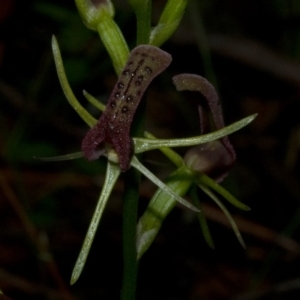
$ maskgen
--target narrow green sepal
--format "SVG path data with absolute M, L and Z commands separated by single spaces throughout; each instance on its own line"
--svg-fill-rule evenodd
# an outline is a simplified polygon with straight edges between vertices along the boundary
M 97 121 L 97 120 L 90 115 L 88 111 L 86 111 L 76 98 L 70 86 L 66 75 L 65 72 L 62 60 L 61 54 L 58 43 L 55 36 L 53 34 L 52 39 L 52 49 L 55 63 L 58 77 L 62 88 L 65 95 L 69 103 L 73 108 L 86 123 L 91 127 L 95 125 Z
M 79 255 L 75 264 L 72 274 L 70 282 L 71 286 L 77 281 L 83 269 L 88 255 L 93 241 L 103 212 L 109 197 L 116 182 L 121 172 L 121 171 L 118 165 L 108 161 L 107 165 L 107 169 L 105 179 L 101 193 L 87 232 L 86 236 Z
M 251 122 L 256 118 L 257 114 L 252 115 L 247 117 L 230 125 L 218 130 L 211 133 L 205 134 L 198 136 L 189 138 L 175 139 L 153 139 L 137 138 L 133 138 L 135 146 L 135 153 L 140 153 L 151 150 L 155 149 L 159 149 L 163 147 L 180 147 L 193 146 L 209 142 L 220 138 L 239 130 L 247 125 Z
M 246 247 L 245 243 L 237 226 L 234 220 L 231 215 L 227 209 L 222 203 L 209 188 L 204 185 L 200 184 L 198 184 L 199 188 L 203 190 L 203 192 L 207 194 L 220 208 L 222 210 L 229 222 L 239 242 L 243 248 L 247 248 Z
M 76 153 L 67 154 L 58 156 L 48 157 L 35 157 L 33 158 L 39 160 L 44 161 L 61 161 L 72 160 L 84 157 L 82 152 L 74 152 Z
M 213 239 L 208 226 L 206 218 L 201 207 L 201 203 L 198 196 L 197 192 L 197 188 L 194 184 L 190 191 L 189 195 L 190 194 L 192 201 L 193 204 L 200 209 L 200 212 L 196 215 L 200 225 L 202 232 L 204 238 L 206 242 L 210 248 L 215 249 L 215 247 Z

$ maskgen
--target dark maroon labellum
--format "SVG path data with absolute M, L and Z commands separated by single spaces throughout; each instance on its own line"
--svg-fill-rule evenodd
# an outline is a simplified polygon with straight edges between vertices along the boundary
M 189 161 L 190 166 L 193 162 L 193 166 L 200 171 L 211 176 L 218 182 L 222 181 L 232 167 L 236 159 L 235 152 L 227 136 L 226 136 L 218 141 L 214 141 L 194 147 L 188 151 L 185 157 L 185 161 Z M 173 81 L 178 91 L 188 90 L 189 91 L 197 91 L 201 93 L 207 102 L 213 122 L 212 130 L 224 128 L 223 114 L 217 93 L 213 85 L 204 78 L 198 75 L 190 74 L 181 74 L 173 77 Z M 200 116 L 201 128 L 202 133 L 206 133 L 204 129 L 205 128 L 203 118 L 203 111 L 200 105 L 198 107 Z
M 130 136 L 130 127 L 137 107 L 145 91 L 150 83 L 154 78 L 168 67 L 172 60 L 171 55 L 154 46 L 144 45 L 140 45 L 132 50 L 127 63 L 118 80 L 112 92 L 105 110 L 96 125 L 88 131 L 82 142 L 82 151 L 85 157 L 89 160 L 95 160 L 105 153 L 105 144 L 111 145 L 118 155 L 120 167 L 122 171 L 126 171 L 130 166 L 130 162 L 132 154 L 132 140 Z

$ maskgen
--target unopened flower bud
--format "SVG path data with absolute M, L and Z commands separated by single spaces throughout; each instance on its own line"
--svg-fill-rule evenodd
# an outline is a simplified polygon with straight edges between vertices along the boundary
M 109 0 L 75 0 L 76 4 L 77 7 L 84 24 L 88 28 L 93 30 L 97 30 L 98 26 L 101 21 L 103 14 L 107 14 L 112 17 L 113 17 L 114 13 L 114 8 L 112 2 Z

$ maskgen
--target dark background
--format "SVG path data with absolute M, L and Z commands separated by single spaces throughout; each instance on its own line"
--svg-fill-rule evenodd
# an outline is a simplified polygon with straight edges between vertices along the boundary
M 172 84 L 171 77 L 184 72 L 201 74 L 213 82 L 218 89 L 224 110 L 226 125 L 256 112 L 260 115 L 251 125 L 230 137 L 237 151 L 237 163 L 223 185 L 253 209 L 245 214 L 229 206 L 248 246 L 245 251 L 238 243 L 224 216 L 213 203 L 202 195 L 204 207 L 216 246 L 214 251 L 206 245 L 194 214 L 177 208 L 168 216 L 156 241 L 142 259 L 140 265 L 137 299 L 189 299 L 202 300 L 299 299 L 300 291 L 299 229 L 300 221 L 299 159 L 300 135 L 299 113 L 300 85 L 300 2 L 296 0 L 203 0 L 192 2 L 177 33 L 162 48 L 173 56 L 172 66 L 151 84 L 147 113 L 147 129 L 161 137 L 181 137 L 199 134 L 199 122 L 194 103 L 179 95 Z M 78 282 L 71 288 L 68 283 L 100 191 L 105 171 L 105 159 L 90 163 L 82 159 L 77 161 L 46 163 L 34 160 L 32 156 L 53 156 L 78 151 L 83 137 L 88 128 L 67 103 L 58 82 L 51 52 L 51 35 L 56 34 L 61 48 L 67 75 L 77 97 L 97 118 L 100 114 L 88 105 L 82 95 L 83 88 L 105 102 L 116 81 L 110 61 L 96 33 L 87 30 L 82 24 L 73 1 L 44 0 L 28 1 L 1 0 L 0 11 L 0 290 L 13 299 L 119 299 L 122 274 L 122 179 L 117 185 L 106 208 L 85 268 Z M 135 18 L 127 1 L 115 1 L 116 19 L 130 45 L 135 46 Z M 145 156 L 146 165 L 162 178 L 174 169 L 159 152 L 151 152 Z M 141 187 L 140 214 L 144 210 L 156 187 L 144 179 Z M 165 1 L 153 0 L 153 25 L 155 25 Z M 207 44 L 209 51 L 201 50 Z

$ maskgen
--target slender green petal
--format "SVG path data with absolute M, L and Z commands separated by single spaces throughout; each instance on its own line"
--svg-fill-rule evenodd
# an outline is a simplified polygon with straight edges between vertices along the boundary
M 66 97 L 68 101 L 73 108 L 86 123 L 91 127 L 96 123 L 96 121 L 82 106 L 78 101 L 73 93 L 66 76 L 63 64 L 60 50 L 56 39 L 54 35 L 52 38 L 52 47 L 55 63 L 58 76 L 61 86 Z
M 166 193 L 175 198 L 176 202 L 177 201 L 186 207 L 198 213 L 199 209 L 194 206 L 184 199 L 177 194 L 168 187 L 159 179 L 152 173 L 140 163 L 136 157 L 134 155 L 131 161 L 131 166 L 135 167 L 138 170 L 155 184 Z
M 87 92 L 88 91 L 83 90 L 83 94 L 84 96 L 91 104 L 102 112 L 105 110 L 106 106 L 103 104 L 93 96 Z
M 169 0 L 166 5 L 163 11 L 157 26 L 153 28 L 150 38 L 150 44 L 158 47 L 162 45 L 166 40 L 168 40 L 177 28 L 180 23 L 186 7 L 188 0 Z
M 212 189 L 218 193 L 222 196 L 230 203 L 234 206 L 242 210 L 248 211 L 251 210 L 247 205 L 241 202 L 225 189 L 220 185 L 217 183 L 212 179 L 206 175 L 204 174 L 199 174 L 195 179 L 197 183 L 204 185 Z
M 164 220 L 177 203 L 173 196 L 166 192 L 162 189 L 158 189 L 152 198 L 146 210 L 139 220 L 137 227 L 137 259 L 140 259 L 141 257 L 151 245 L 161 227 Z M 171 174 L 166 180 L 166 186 L 179 196 L 182 196 L 186 194 L 192 184 L 193 180 L 193 174 L 186 168 L 180 168 Z
M 106 175 L 103 188 L 94 213 L 91 221 L 82 247 L 80 253 L 73 270 L 70 283 L 73 284 L 77 281 L 82 271 L 86 261 L 91 246 L 94 239 L 97 228 L 108 199 L 115 184 L 115 183 L 121 172 L 119 166 L 115 164 L 108 161 Z
M 230 213 L 229 212 L 219 199 L 217 198 L 211 190 L 204 185 L 200 184 L 197 185 L 216 203 L 220 208 L 223 212 L 227 218 L 238 240 L 244 249 L 246 246 L 238 228 Z
M 213 239 L 208 226 L 206 218 L 203 212 L 202 211 L 197 214 L 197 218 L 199 222 L 202 232 L 204 238 L 210 248 L 215 249 L 215 247 Z M 199 205 L 199 209 L 201 209 L 200 201 L 198 199 Z
M 201 203 L 198 196 L 197 190 L 195 185 L 192 186 L 194 187 L 190 190 L 190 194 L 193 204 L 201 210 L 197 215 L 198 220 L 203 234 L 203 236 L 208 245 L 213 249 L 215 249 L 214 242 L 211 235 L 207 222 L 206 218 L 201 208 Z
M 83 157 L 83 153 L 81 152 L 77 152 L 73 153 L 64 155 L 49 157 L 33 157 L 36 159 L 44 161 L 60 161 L 71 160 L 81 158 Z
M 206 134 L 199 136 L 189 138 L 175 139 L 161 139 L 153 140 L 141 138 L 133 138 L 135 146 L 135 153 L 140 153 L 151 150 L 155 149 L 159 149 L 162 147 L 179 147 L 192 146 L 201 144 L 215 140 L 228 135 L 234 132 L 239 130 L 247 125 L 254 120 L 257 114 L 252 115 L 247 117 L 230 125 L 218 130 L 211 133 Z

